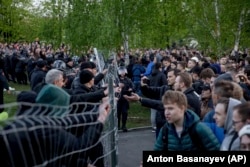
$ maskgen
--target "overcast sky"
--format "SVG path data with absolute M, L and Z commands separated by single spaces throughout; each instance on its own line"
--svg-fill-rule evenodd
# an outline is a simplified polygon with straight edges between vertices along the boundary
M 44 0 L 31 0 L 33 1 L 33 4 L 36 8 L 41 2 L 42 1 Z

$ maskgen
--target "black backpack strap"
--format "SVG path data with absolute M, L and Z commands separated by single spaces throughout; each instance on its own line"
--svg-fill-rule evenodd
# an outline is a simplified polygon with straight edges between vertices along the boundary
M 168 151 L 168 123 L 165 123 L 162 128 L 162 134 L 163 148 L 164 151 Z
M 200 123 L 199 121 L 195 123 L 188 129 L 189 136 L 190 136 L 193 143 L 198 149 L 200 151 L 204 151 L 205 149 L 204 144 L 203 146 L 202 139 L 201 140 L 200 136 L 197 132 L 196 128 Z
M 206 150 L 205 149 L 205 148 L 202 142 L 202 139 L 201 139 L 199 134 L 197 133 L 196 128 L 197 126 L 200 122 L 199 121 L 195 123 L 188 129 L 189 136 L 190 136 L 193 143 L 198 149 L 200 151 Z M 169 127 L 168 123 L 165 123 L 162 128 L 162 133 L 163 149 L 164 151 L 168 151 L 168 125 Z
M 235 132 L 232 139 L 231 140 L 229 146 L 229 151 L 233 151 L 231 150 L 232 148 L 232 146 L 234 142 L 238 137 L 238 134 Z

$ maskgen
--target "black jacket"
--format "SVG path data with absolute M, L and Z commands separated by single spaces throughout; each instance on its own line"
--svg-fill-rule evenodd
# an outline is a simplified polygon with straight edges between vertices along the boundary
M 99 90 L 92 92 L 84 93 L 75 95 L 71 95 L 70 98 L 70 103 L 79 102 L 91 102 L 93 103 L 98 102 L 107 95 L 104 94 L 104 90 L 103 89 L 99 89 Z
M 129 95 L 131 92 L 130 93 L 129 89 L 132 89 L 133 92 L 134 88 L 133 83 L 130 78 L 126 77 L 124 78 L 120 78 L 119 82 L 124 84 L 124 87 L 122 88 L 120 97 L 117 103 L 117 106 L 120 110 L 121 106 L 123 108 L 129 109 L 129 102 L 122 96 L 127 95 Z
M 45 80 L 46 72 L 39 68 L 35 68 L 31 75 L 30 86 L 31 86 L 31 90 L 35 90 L 34 89 L 39 83 L 43 82 L 44 78 Z
M 8 55 L 7 54 L 4 58 L 4 69 L 9 72 L 10 72 L 11 68 L 11 61 L 10 63 L 11 59 L 10 61 L 10 56 Z
M 77 88 L 73 90 L 73 93 L 74 95 L 79 94 L 87 93 L 96 91 L 95 87 L 93 87 L 89 88 L 84 85 L 85 84 L 80 84 L 80 82 Z
M 190 88 L 189 88 L 183 92 L 186 95 L 188 104 L 188 109 L 189 109 L 193 111 L 200 117 L 201 111 L 201 102 L 199 98 L 199 96 L 194 90 L 191 86 Z
M 10 57 L 10 59 L 11 71 L 15 72 L 16 65 L 18 61 L 17 56 L 16 52 L 15 54 L 14 52 Z
M 30 79 L 31 75 L 31 74 L 34 69 L 35 69 L 36 65 L 35 59 L 34 58 L 30 58 L 27 63 L 27 72 Z
M 151 95 L 151 98 L 153 97 L 152 96 L 157 97 L 157 94 L 162 96 L 160 96 L 160 99 L 154 98 L 153 99 L 158 99 L 156 100 L 152 100 L 153 101 L 149 103 L 147 107 L 153 108 L 157 110 L 164 110 L 164 108 L 162 102 L 160 100 L 161 98 L 164 94 L 168 89 L 164 88 L 165 87 L 160 87 L 150 88 L 145 87 L 142 92 L 144 93 L 146 92 L 144 92 L 146 88 L 148 89 L 147 91 L 147 95 Z M 200 116 L 201 110 L 200 111 L 201 105 L 201 103 L 198 95 L 194 90 L 193 88 L 189 88 L 183 92 L 186 95 L 188 104 L 188 109 L 189 109 L 193 111 L 199 116 Z M 151 99 L 149 99 L 150 102 Z
M 142 106 L 155 109 L 159 112 L 156 113 L 156 124 L 157 128 L 158 128 L 162 127 L 165 123 L 166 121 L 164 113 L 164 107 L 162 102 L 161 99 L 164 94 L 167 90 L 171 90 L 170 87 L 166 86 L 158 87 L 152 87 L 144 86 L 141 88 L 143 95 L 144 95 L 149 98 L 142 98 L 141 103 Z M 200 116 L 201 109 L 200 111 L 201 104 L 199 98 L 196 93 L 195 93 L 193 88 L 190 88 L 183 92 L 186 95 L 188 103 L 188 108 L 192 110 L 199 116 Z
M 88 94 L 88 98 L 90 99 L 86 99 L 86 96 L 82 98 L 84 98 L 90 102 L 97 103 L 105 96 L 102 90 L 99 91 L 94 88 L 89 88 L 82 84 L 81 84 L 79 88 L 73 91 L 75 96 L 80 95 L 84 96 L 84 94 Z M 72 107 L 73 109 L 71 110 L 75 113 L 88 112 L 90 111 L 96 113 L 93 117 L 94 120 L 96 120 L 98 116 L 98 113 L 95 112 L 96 110 L 97 105 L 95 105 L 83 103 L 84 104 L 78 104 Z M 72 130 L 71 131 L 77 135 L 78 137 L 79 135 L 79 130 L 80 132 L 85 128 L 83 127 L 78 127 L 76 128 L 72 128 Z M 73 99 L 71 94 L 71 103 Z M 80 97 L 75 97 L 75 101 L 76 99 L 77 98 L 79 99 Z M 97 92 L 99 96 L 95 96 Z M 91 94 L 92 93 L 94 94 Z
M 143 106 L 155 109 L 157 110 L 156 117 L 156 126 L 159 130 L 166 122 L 166 121 L 164 113 L 164 109 L 161 100 L 162 97 L 167 90 L 171 90 L 170 86 L 164 85 L 160 87 L 153 87 L 145 86 L 141 87 L 141 90 L 144 96 L 149 97 L 147 98 L 143 98 L 141 102 L 142 106 Z
M 164 108 L 162 102 L 159 100 L 155 100 L 147 98 L 142 98 L 141 103 L 142 106 L 155 109 L 157 110 L 156 117 L 156 126 L 159 130 L 166 122 L 166 120 L 164 112 Z
M 46 117 L 42 118 L 38 117 L 29 118 L 20 118 L 14 122 L 8 125 L 2 130 L 0 132 L 0 145 L 1 149 L 0 156 L 1 166 L 7 167 L 16 166 L 33 166 L 41 164 L 46 162 L 48 167 L 53 166 L 79 166 L 80 163 L 82 167 L 87 165 L 86 161 L 87 161 L 85 150 L 78 153 L 73 153 L 74 151 L 78 151 L 89 147 L 96 143 L 100 137 L 103 127 L 101 123 L 89 126 L 78 138 L 69 132 L 66 131 L 64 125 L 66 125 L 64 121 L 69 119 L 67 118 L 64 120 L 57 119 L 56 121 Z M 69 154 L 68 156 L 64 156 L 60 157 L 61 155 L 65 155 Z M 53 158 L 59 158 L 54 160 Z
M 74 91 L 74 90 L 79 88 L 81 84 L 80 81 L 79 76 L 76 76 L 72 82 L 71 87 L 72 90 Z M 104 74 L 100 73 L 96 76 L 95 76 L 94 80 L 94 84 L 96 85 L 99 84 L 100 81 L 104 78 Z
M 171 88 L 169 86 L 165 85 L 164 85 L 160 87 L 150 87 L 146 85 L 144 86 L 142 86 L 141 89 L 143 95 L 151 99 L 161 100 L 162 97 L 167 90 L 171 90 Z
M 99 84 L 102 79 L 103 79 L 105 75 L 101 73 L 100 73 L 94 77 L 94 83 L 95 85 Z
M 4 104 L 4 92 L 3 91 L 4 89 L 9 90 L 9 87 L 7 79 L 2 75 L 2 69 L 0 69 L 0 105 Z M 0 114 L 4 109 L 5 108 L 0 108 Z
M 200 95 L 202 93 L 202 89 L 204 85 L 204 83 L 200 80 L 196 81 L 192 84 L 192 86 L 196 93 L 198 93 Z
M 150 77 L 149 76 L 150 84 L 148 85 L 158 87 L 160 86 L 167 85 L 167 81 L 166 76 L 163 72 L 160 71 L 155 69 L 154 71 L 153 69 L 153 71 Z

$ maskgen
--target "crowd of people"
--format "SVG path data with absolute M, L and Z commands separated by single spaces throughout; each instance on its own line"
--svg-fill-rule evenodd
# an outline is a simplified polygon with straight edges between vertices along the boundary
M 104 155 L 102 142 L 100 142 L 103 128 L 110 111 L 110 106 L 108 98 L 108 89 L 106 85 L 99 84 L 107 72 L 107 68 L 97 74 L 96 63 L 87 60 L 87 56 L 76 60 L 62 51 L 65 49 L 62 45 L 61 50 L 52 54 L 49 46 L 41 46 L 38 41 L 31 44 L 1 44 L 1 93 L 3 98 L 3 88 L 9 90 L 8 82 L 13 82 L 30 85 L 30 91 L 22 91 L 17 96 L 17 100 L 20 104 L 16 113 L 13 117 L 6 121 L 0 132 L 1 160 L 4 166 L 33 166 L 46 163 L 50 166 L 104 166 Z M 18 71 L 22 64 L 22 72 Z M 120 93 L 119 87 L 116 91 Z M 1 106 L 3 112 L 5 108 Z
M 143 106 L 150 108 L 152 130 L 156 136 L 155 150 L 185 151 L 200 150 L 250 150 L 250 131 L 249 127 L 250 119 L 250 66 L 250 55 L 244 53 L 232 56 L 224 54 L 217 60 L 207 56 L 195 49 L 189 49 L 185 47 L 168 49 L 138 49 L 125 54 L 123 50 L 119 51 L 116 58 L 108 62 L 118 64 L 118 78 L 114 82 L 117 100 L 117 112 L 118 128 L 127 133 L 127 121 L 130 102 L 138 101 Z M 65 154 L 65 150 L 75 151 L 94 144 L 99 138 L 105 121 L 109 112 L 109 106 L 106 99 L 109 92 L 107 86 L 101 83 L 107 73 L 107 69 L 101 70 L 97 68 L 94 52 L 90 49 L 86 55 L 80 56 L 71 56 L 66 45 L 62 45 L 56 50 L 50 45 L 40 44 L 39 40 L 32 43 L 14 43 L 10 44 L 0 43 L 1 68 L 1 104 L 3 104 L 3 89 L 9 90 L 8 82 L 30 85 L 30 91 L 22 91 L 18 96 L 17 101 L 38 104 L 67 107 L 79 102 L 102 103 L 97 110 L 92 105 L 73 107 L 74 111 L 62 110 L 57 112 L 51 109 L 41 113 L 22 106 L 17 112 L 17 116 L 24 115 L 33 115 L 58 116 L 63 118 L 55 124 L 62 127 L 59 131 L 55 129 L 56 137 L 63 136 L 74 144 L 63 147 L 59 141 L 54 148 Z M 104 166 L 103 157 L 103 147 L 100 142 L 86 153 L 64 158 L 60 163 L 69 166 L 77 162 L 86 164 L 90 163 L 96 166 Z M 24 154 L 30 157 L 28 153 L 30 147 L 26 145 L 27 150 L 15 141 L 16 135 L 1 133 L 0 142 L 5 151 L 6 155 L 1 154 L 2 160 L 8 166 L 25 162 L 29 162 L 29 166 L 47 159 L 38 158 L 34 161 L 30 159 L 26 161 L 11 161 L 8 151 L 19 148 L 28 152 Z M 81 130 L 73 128 L 65 131 L 65 126 L 71 124 L 79 124 L 87 121 L 98 122 L 95 126 L 81 127 Z M 25 119 L 23 125 L 18 121 L 14 121 L 4 127 L 1 131 L 24 126 L 30 127 L 29 121 Z M 63 119 L 67 114 L 80 114 L 80 118 L 66 118 L 71 120 L 65 124 Z M 81 114 L 91 110 L 97 111 L 92 118 Z M 40 121 L 34 121 L 34 125 L 52 124 L 41 119 Z M 5 136 L 12 144 L 3 146 Z M 27 142 L 28 138 L 20 134 L 22 143 Z M 93 134 L 90 141 L 85 138 L 91 133 Z M 78 141 L 86 139 L 83 145 Z M 46 150 L 41 155 L 50 154 Z M 89 157 L 90 161 L 81 162 Z M 15 155 L 23 154 L 22 150 Z M 127 58 L 129 58 L 129 64 L 127 64 Z M 34 148 L 39 147 L 34 144 Z
M 241 143 L 242 134 L 250 141 L 248 136 L 250 132 L 246 130 L 250 120 L 249 106 L 250 84 L 250 56 L 246 53 L 231 56 L 230 54 L 221 56 L 218 60 L 214 60 L 210 57 L 207 57 L 196 50 L 191 51 L 173 49 L 170 53 L 165 50 L 158 50 L 149 55 L 150 62 L 146 68 L 146 72 L 140 74 L 141 77 L 140 90 L 130 96 L 124 95 L 128 101 L 139 101 L 142 106 L 151 108 L 151 120 L 153 131 L 156 131 L 156 137 L 155 150 L 173 150 L 177 151 L 186 150 L 221 150 L 225 151 L 240 150 L 247 150 L 246 143 Z M 132 76 L 139 76 L 133 72 L 137 65 L 137 62 L 132 69 Z

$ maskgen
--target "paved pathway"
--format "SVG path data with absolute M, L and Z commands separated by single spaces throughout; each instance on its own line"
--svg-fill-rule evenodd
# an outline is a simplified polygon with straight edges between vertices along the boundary
M 119 134 L 118 147 L 118 161 L 119 167 L 139 167 L 140 163 L 141 160 L 142 162 L 142 151 L 145 150 L 153 150 L 153 148 L 155 140 L 155 133 L 152 133 L 151 129 L 149 128 L 145 128 L 147 129 L 132 130 L 126 133 L 121 132 L 117 133 Z

